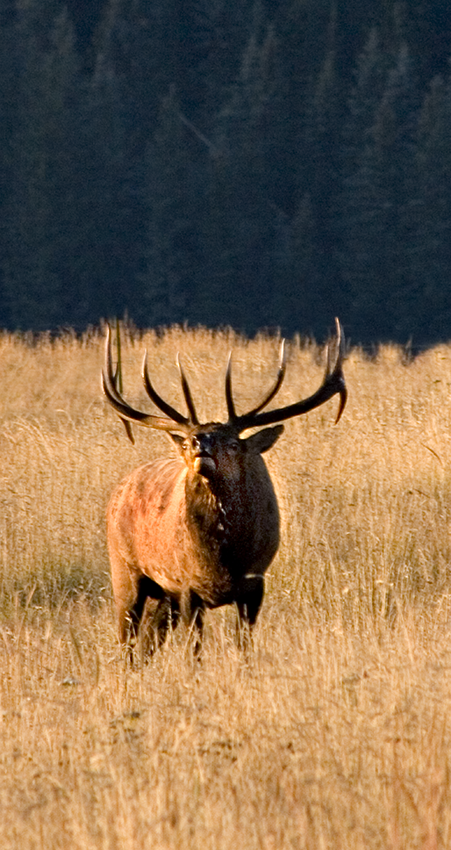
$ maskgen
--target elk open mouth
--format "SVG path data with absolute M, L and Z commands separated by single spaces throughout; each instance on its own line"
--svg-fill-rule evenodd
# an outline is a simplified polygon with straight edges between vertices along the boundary
M 196 456 L 194 462 L 194 471 L 204 477 L 209 478 L 216 473 L 216 465 L 214 460 L 209 454 L 203 453 Z

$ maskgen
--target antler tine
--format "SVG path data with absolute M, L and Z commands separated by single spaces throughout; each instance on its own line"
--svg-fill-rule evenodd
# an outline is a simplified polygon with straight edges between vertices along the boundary
M 335 318 L 336 332 L 336 338 L 330 342 L 327 343 L 325 351 L 326 363 L 325 374 L 330 375 L 337 367 L 341 365 L 345 353 L 344 346 L 344 337 L 342 331 L 341 325 L 337 317 Z M 335 351 L 335 364 L 332 370 L 332 357 L 331 352 L 332 346 Z
M 111 340 L 111 328 L 109 324 L 107 324 L 107 331 L 105 349 L 105 365 L 103 373 L 111 383 L 115 390 L 116 384 L 116 376 L 114 372 L 113 365 L 112 355 Z
M 111 331 L 108 325 L 106 341 L 105 356 L 105 365 L 102 371 L 102 387 L 105 395 L 109 403 L 120 417 L 122 421 L 133 422 L 148 427 L 166 431 L 168 432 L 179 431 L 186 433 L 187 429 L 187 422 L 175 422 L 174 420 L 148 414 L 133 408 L 129 405 L 118 390 L 113 367 L 111 344 Z
M 253 415 L 258 413 L 266 407 L 275 396 L 279 390 L 285 377 L 286 369 L 286 354 L 285 339 L 282 339 L 280 348 L 278 373 L 273 387 L 267 395 L 259 405 L 250 411 L 249 415 Z
M 124 400 L 118 388 L 120 369 L 120 362 L 118 361 L 116 370 L 114 370 L 113 363 L 111 337 L 111 328 L 108 323 L 105 350 L 105 365 L 102 371 L 102 387 L 109 401 L 114 398 L 117 403 L 122 403 Z
M 232 355 L 232 351 L 230 351 L 228 359 L 226 374 L 225 379 L 225 390 L 227 409 L 230 422 L 237 417 L 235 405 L 233 400 L 231 378 Z
M 331 348 L 329 343 L 326 344 L 325 355 L 326 364 L 325 367 L 325 376 L 329 376 L 331 373 Z
M 280 348 L 278 372 L 275 383 L 269 392 L 259 404 L 244 416 L 251 417 L 258 413 L 266 407 L 278 392 L 284 379 L 286 370 L 286 358 L 285 339 L 282 339 Z M 231 361 L 232 353 L 230 353 L 228 363 L 226 375 L 226 397 L 229 419 L 230 421 L 243 418 L 237 416 L 232 394 L 231 379 Z
M 347 389 L 344 380 L 342 369 L 343 360 L 345 356 L 345 340 L 341 325 L 338 318 L 336 316 L 335 319 L 337 338 L 336 342 L 337 348 L 337 354 L 335 366 L 332 375 L 342 381 L 342 387 L 340 391 L 340 404 L 334 424 L 337 424 L 340 419 L 346 404 L 347 398 Z
M 123 390 L 122 369 L 122 363 L 121 344 L 119 319 L 116 317 L 116 334 L 117 356 L 117 363 L 113 378 L 113 384 L 118 393 L 121 394 Z M 128 438 L 133 445 L 135 444 L 135 440 L 131 423 L 127 420 L 121 417 L 122 422 Z M 112 370 L 112 367 L 111 343 L 109 339 L 110 361 L 110 366 Z M 110 327 L 108 324 L 108 332 L 110 331 Z
M 147 350 L 144 355 L 142 367 L 142 377 L 146 391 L 149 397 L 160 410 L 180 425 L 189 425 L 189 420 L 161 398 L 161 397 L 156 391 L 151 383 L 147 367 Z
M 199 425 L 199 420 L 198 420 L 192 396 L 187 379 L 183 370 L 181 362 L 179 353 L 177 353 L 177 365 L 179 369 L 181 380 L 182 388 L 185 399 L 189 413 L 190 419 L 191 424 L 195 425 Z
M 276 410 L 263 412 L 260 413 L 261 407 L 249 413 L 236 418 L 235 423 L 240 432 L 252 427 L 257 427 L 277 423 L 308 412 L 326 402 L 335 394 L 340 394 L 340 405 L 336 421 L 337 423 L 346 404 L 347 394 L 342 368 L 342 364 L 345 350 L 345 344 L 344 335 L 339 320 L 336 319 L 337 336 L 336 340 L 337 354 L 334 367 L 331 371 L 330 353 L 327 357 L 326 370 L 321 387 L 311 396 L 306 399 Z

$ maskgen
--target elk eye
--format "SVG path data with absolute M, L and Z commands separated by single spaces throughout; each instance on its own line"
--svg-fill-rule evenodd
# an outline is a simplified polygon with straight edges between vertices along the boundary
M 238 442 L 233 442 L 229 444 L 229 446 L 230 450 L 234 452 L 238 452 L 239 448 L 239 446 Z
M 182 448 L 184 452 L 185 451 L 189 450 L 190 446 L 190 444 L 188 440 L 184 440 L 182 444 Z

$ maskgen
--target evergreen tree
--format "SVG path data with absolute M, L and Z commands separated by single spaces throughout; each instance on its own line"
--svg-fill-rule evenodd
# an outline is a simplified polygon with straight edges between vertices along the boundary
M 199 125 L 208 138 L 214 132 L 216 119 L 225 102 L 229 100 L 231 92 L 238 76 L 242 57 L 252 28 L 254 0 L 191 0 L 191 2 L 183 2 L 183 39 L 180 39 L 180 57 L 181 79 L 177 83 L 177 90 L 182 93 L 183 107 L 194 124 Z
M 211 161 L 208 215 L 204 222 L 204 231 L 210 254 L 209 260 L 212 274 L 205 282 L 207 290 L 202 302 L 211 304 L 220 322 L 229 322 L 239 328 L 249 327 L 253 330 L 272 321 L 269 308 L 273 283 L 273 257 L 277 208 L 273 200 L 273 187 L 278 178 L 271 166 L 274 158 L 272 147 L 273 134 L 272 113 L 277 48 L 277 44 L 272 27 L 267 27 L 261 7 L 256 4 L 252 31 L 242 59 L 240 73 L 229 101 L 219 115 Z
M 310 198 L 307 193 L 301 200 L 294 216 L 289 218 L 280 214 L 276 229 L 276 239 L 274 285 L 272 289 L 271 308 L 274 324 L 281 328 L 283 334 L 290 334 L 301 327 L 304 334 L 323 336 L 324 332 L 324 325 L 328 326 L 328 320 L 336 311 L 343 315 L 343 311 L 337 311 L 329 287 L 324 288 L 323 283 L 321 263 L 318 262 L 319 248 L 316 242 L 316 230 Z
M 18 60 L 15 35 L 16 31 L 16 10 L 14 0 L 3 0 L 0 6 L 0 29 L 3 34 L 3 45 L 0 54 L 0 121 L 2 128 L 2 143 L 0 147 L 0 306 L 0 326 L 8 325 L 10 321 L 9 308 L 4 285 L 4 274 L 7 255 L 8 229 L 6 225 L 8 210 L 8 202 L 12 189 L 12 175 L 15 151 L 14 144 L 14 129 L 17 124 L 17 96 Z
M 193 274 L 197 245 L 197 221 L 195 171 L 190 155 L 195 149 L 198 140 L 192 139 L 180 117 L 180 107 L 176 93 L 173 87 L 162 104 L 158 125 L 147 148 L 144 177 L 145 199 L 147 210 L 147 231 L 143 254 L 144 271 L 139 275 L 140 296 L 137 300 L 137 316 L 139 321 L 154 325 L 163 325 L 182 321 L 190 316 L 190 304 L 193 298 Z
M 8 308 L 10 324 L 14 327 L 32 327 L 39 330 L 55 327 L 65 321 L 62 308 L 64 291 L 68 284 L 64 274 L 72 227 L 71 206 L 76 189 L 70 164 L 73 135 L 72 120 L 76 85 L 77 65 L 73 47 L 73 32 L 65 9 L 59 12 L 57 3 L 48 3 L 44 17 L 41 3 L 30 0 L 20 9 L 14 29 L 17 48 L 17 73 L 13 108 L 14 122 L 11 138 L 11 147 L 14 151 L 10 166 L 9 191 L 5 204 L 4 290 Z
M 78 247 L 77 269 L 79 284 L 78 304 L 68 305 L 70 314 L 78 316 L 77 324 L 96 320 L 101 316 L 122 315 L 127 307 L 140 244 L 139 215 L 136 211 L 137 202 L 133 188 L 136 178 L 128 156 L 124 113 L 126 109 L 122 84 L 107 56 L 100 55 L 97 62 L 95 72 L 84 91 L 78 164 L 79 188 L 77 199 L 78 225 L 77 229 Z
M 350 103 L 350 117 L 345 131 L 342 149 L 342 193 L 336 215 L 337 232 L 340 239 L 340 268 L 351 302 L 350 319 L 359 340 L 364 341 L 374 335 L 379 338 L 395 337 L 399 333 L 410 335 L 404 322 L 406 305 L 412 291 L 411 267 L 409 257 L 411 249 L 411 205 L 415 199 L 413 177 L 415 86 L 407 49 L 402 44 L 391 67 L 387 67 L 387 58 L 381 51 L 374 31 L 359 62 L 356 84 Z
M 419 290 L 415 312 L 415 336 L 430 343 L 438 339 L 449 339 L 451 323 L 451 200 L 449 188 L 451 184 L 451 153 L 449 140 L 451 136 L 451 84 L 436 76 L 425 96 L 419 119 L 416 158 L 415 178 L 418 188 L 418 200 L 415 205 L 415 226 L 413 230 L 412 272 L 419 282 Z
M 177 55 L 177 0 L 111 0 L 107 0 L 104 17 L 96 40 L 98 62 L 112 71 L 121 89 L 124 129 L 129 157 L 133 159 L 144 156 L 147 143 L 154 131 L 160 110 L 160 106 L 171 85 L 177 85 L 179 77 Z
M 337 68 L 337 27 L 336 8 L 332 5 L 327 35 L 327 41 L 321 65 L 316 76 L 312 80 L 307 90 L 306 111 L 303 132 L 303 146 L 304 152 L 302 182 L 302 194 L 308 191 L 311 196 L 319 240 L 325 255 L 329 255 L 330 272 L 334 264 L 334 239 L 331 228 L 333 200 L 337 190 L 338 160 L 337 156 L 339 136 L 344 106 Z

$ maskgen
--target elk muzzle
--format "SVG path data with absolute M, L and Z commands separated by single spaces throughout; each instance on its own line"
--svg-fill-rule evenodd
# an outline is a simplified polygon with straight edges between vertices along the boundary
M 193 438 L 192 443 L 192 448 L 194 457 L 193 461 L 193 465 L 195 472 L 208 479 L 215 475 L 217 467 L 212 450 L 212 441 L 210 435 L 206 434 L 202 434 Z

